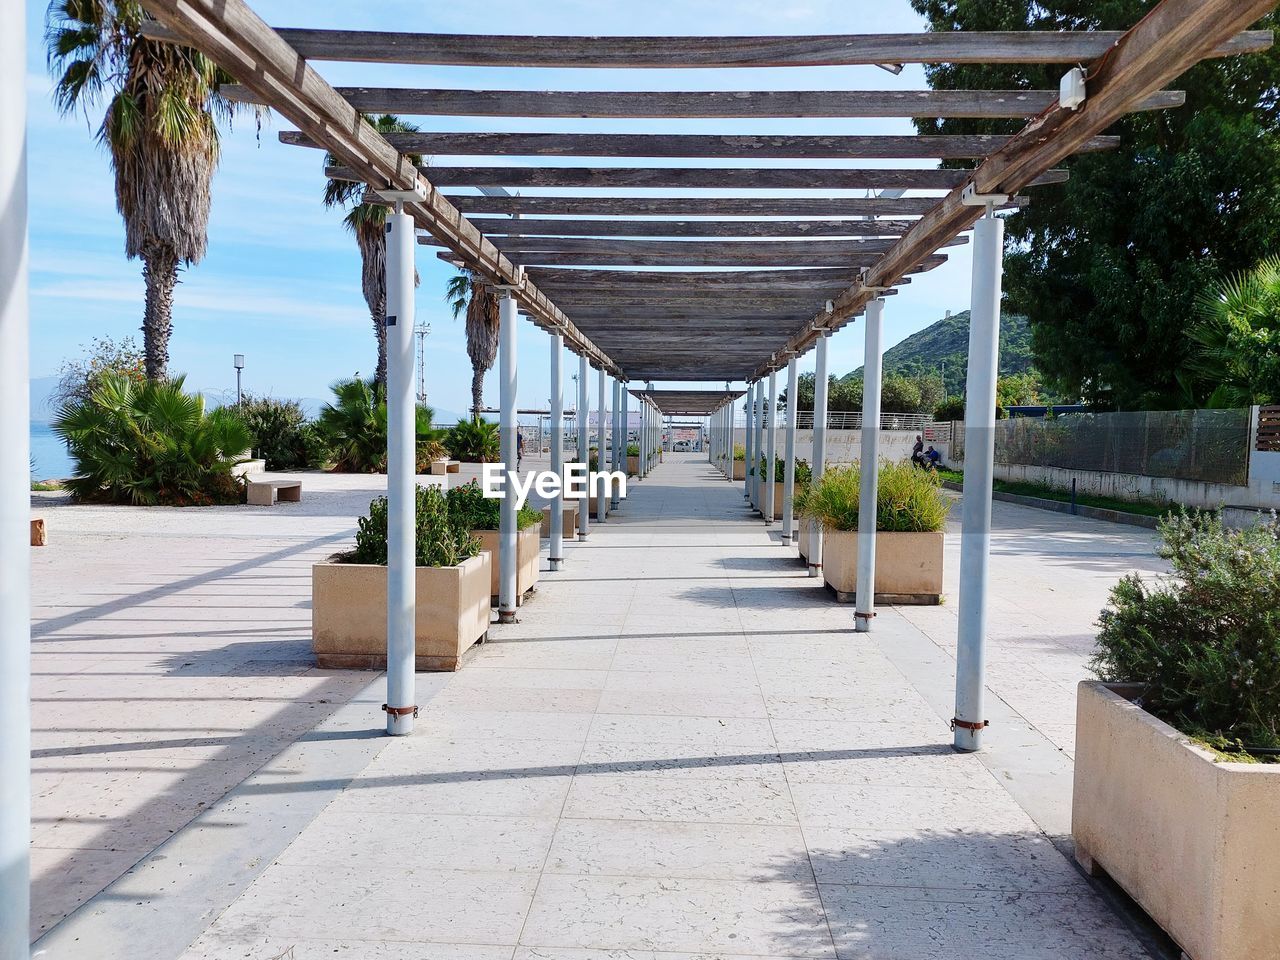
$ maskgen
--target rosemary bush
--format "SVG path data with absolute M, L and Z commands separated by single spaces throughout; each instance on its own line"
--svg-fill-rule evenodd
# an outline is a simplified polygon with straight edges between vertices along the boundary
M 457 517 L 451 516 L 446 496 L 438 488 L 416 486 L 415 565 L 420 566 L 453 566 L 479 553 L 480 544 L 470 533 L 471 528 L 462 526 Z M 358 520 L 355 549 L 341 558 L 346 562 L 365 564 L 386 565 L 388 556 L 388 504 L 386 496 L 371 500 L 369 515 Z
M 446 498 L 450 516 L 459 528 L 467 531 L 478 530 L 498 530 L 500 523 L 501 500 L 484 497 L 480 484 L 473 480 L 467 483 L 449 490 Z M 541 511 L 532 508 L 526 504 L 516 513 L 517 529 L 523 530 L 542 521 Z
M 1159 554 L 1172 566 L 1172 576 L 1149 582 L 1131 573 L 1113 588 L 1109 604 L 1099 618 L 1098 650 L 1091 665 L 1103 681 L 1143 683 L 1142 707 L 1179 729 L 1221 748 L 1280 747 L 1280 525 L 1274 515 L 1265 523 L 1243 530 L 1226 529 L 1219 513 L 1184 510 L 1161 521 Z

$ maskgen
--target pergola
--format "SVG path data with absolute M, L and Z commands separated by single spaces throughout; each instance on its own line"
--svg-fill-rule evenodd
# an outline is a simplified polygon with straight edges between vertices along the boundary
M 955 731 L 957 749 L 979 749 L 983 727 L 983 648 L 1003 222 L 996 213 L 1028 202 L 1019 192 L 1068 176 L 1058 165 L 1074 154 L 1115 146 L 1105 129 L 1128 112 L 1177 107 L 1183 95 L 1161 88 L 1200 60 L 1266 49 L 1270 32 L 1240 32 L 1272 8 L 1275 0 L 1165 0 L 1129 31 L 741 37 L 472 36 L 271 28 L 241 0 L 145 0 L 149 37 L 198 47 L 240 82 L 228 95 L 272 108 L 296 126 L 283 141 L 327 150 L 338 162 L 327 174 L 363 183 L 389 205 L 387 260 L 389 379 L 388 733 L 405 734 L 413 727 L 413 262 L 418 241 L 478 274 L 499 291 L 502 460 L 515 463 L 516 324 L 520 310 L 551 335 L 552 396 L 559 399 L 562 346 L 579 355 L 579 459 L 587 460 L 588 367 L 598 370 L 598 410 L 612 381 L 614 436 L 619 436 L 631 381 L 745 381 L 748 385 L 748 464 L 767 458 L 766 499 L 772 501 L 775 429 L 761 434 L 783 369 L 794 398 L 797 357 L 816 352 L 814 475 L 823 469 L 828 344 L 831 334 L 865 314 L 866 358 L 864 405 L 870 417 L 879 410 L 881 318 L 886 298 L 920 272 L 935 268 L 972 227 L 974 246 Z M 333 88 L 314 67 L 321 61 L 529 68 L 778 68 L 947 62 L 1062 64 L 1061 90 L 615 92 Z M 850 118 L 859 117 L 1027 118 L 1026 127 L 1013 136 L 712 136 L 681 133 L 607 134 L 591 129 L 593 120 L 625 118 Z M 26 424 L 3 420 L 3 579 L 0 677 L 27 676 L 29 565 L 21 530 L 27 510 L 25 450 Z M 23 862 L 13 838 L 26 836 L 22 803 L 10 803 L 26 782 L 26 708 L 7 681 L 0 720 L 3 862 Z M 410 133 L 382 136 L 362 116 L 381 111 L 420 116 L 582 118 L 585 130 L 572 133 Z M 6 46 L 0 186 L 21 201 L 22 58 Z M 25 340 L 26 300 L 5 296 L 3 320 L 3 409 L 25 411 Z M 515 504 L 503 506 L 499 618 L 515 617 Z M 869 630 L 873 616 L 874 530 L 859 534 L 857 625 Z M 3 204 L 4 276 L 21 277 L 25 222 L 24 205 Z M 732 467 L 731 390 L 711 408 L 711 461 Z M 538 166 L 536 157 L 700 160 L 687 166 Z M 641 475 L 653 465 L 652 432 L 668 398 L 646 390 L 636 395 L 646 420 Z M 558 194 L 523 197 L 444 194 L 441 187 L 554 187 Z M 8 881 L 0 899 L 0 929 L 25 930 L 25 894 L 11 897 Z M 513 166 L 451 166 L 437 157 L 524 157 Z M 934 159 L 973 161 L 965 169 L 920 169 L 879 164 Z M 794 404 L 788 404 L 786 486 L 794 487 Z M 864 470 L 861 514 L 875 515 L 876 471 Z M 724 167 L 715 160 L 805 161 L 806 166 Z M 560 509 L 552 508 L 551 566 L 561 561 Z M 877 432 L 862 436 L 862 463 L 877 463 Z M 667 192 L 614 198 L 593 194 L 595 187 Z M 716 190 L 714 197 L 670 195 L 689 188 Z M 563 470 L 561 445 L 553 441 L 553 469 Z M 788 491 L 783 536 L 793 532 Z M 605 451 L 605 417 L 599 417 L 599 452 Z M 18 956 L 6 935 L 0 957 Z M 820 564 L 820 532 L 808 555 Z M 20 28 L 4 41 L 21 47 Z

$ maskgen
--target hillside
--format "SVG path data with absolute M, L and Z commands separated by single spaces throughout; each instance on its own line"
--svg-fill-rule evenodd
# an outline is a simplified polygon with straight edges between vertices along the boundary
M 948 395 L 961 395 L 967 364 L 969 311 L 964 311 L 942 319 L 912 335 L 884 352 L 884 373 L 916 374 L 921 369 L 927 372 L 937 372 L 944 369 Z M 1000 374 L 1023 373 L 1033 365 L 1027 319 L 1022 315 L 1008 314 L 1003 316 L 1001 325 Z M 861 367 L 841 378 L 845 380 L 862 378 L 862 371 Z

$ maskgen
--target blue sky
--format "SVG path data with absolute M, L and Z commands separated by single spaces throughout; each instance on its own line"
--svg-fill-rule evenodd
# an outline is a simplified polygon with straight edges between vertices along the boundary
M 276 135 L 291 125 L 276 115 L 259 132 L 249 117 L 224 136 L 221 166 L 214 182 L 208 256 L 183 274 L 176 295 L 170 370 L 188 374 L 188 385 L 217 394 L 234 388 L 233 353 L 246 354 L 245 389 L 282 397 L 324 398 L 333 379 L 373 371 L 373 336 L 359 286 L 359 258 L 353 239 L 341 226 L 341 215 L 320 205 L 322 157 L 317 151 L 281 145 Z M 41 36 L 45 3 L 29 3 L 32 377 L 48 375 L 95 335 L 138 336 L 143 289 L 138 262 L 126 261 L 107 158 L 93 138 L 101 109 L 88 116 L 59 117 L 51 104 Z M 285 2 L 258 0 L 252 6 L 272 25 L 470 33 L 617 34 L 759 34 L 916 32 L 923 26 L 906 1 L 864 2 L 725 0 L 624 5 L 552 0 L 533 4 L 499 0 L 478 4 Z M 909 65 L 898 77 L 874 67 L 720 71 L 520 70 L 320 63 L 317 69 L 334 84 L 549 89 L 771 89 L 798 87 L 920 89 L 926 86 L 921 68 Z M 464 410 L 468 404 L 470 371 L 460 322 L 451 318 L 441 296 L 451 269 L 421 247 L 417 316 L 433 328 L 427 343 L 428 402 L 447 410 Z M 969 254 L 953 247 L 949 264 L 919 277 L 888 301 L 884 319 L 887 345 L 969 304 Z M 701 121 L 661 121 L 661 128 L 686 132 L 911 133 L 907 120 Z M 548 397 L 548 336 L 523 319 L 519 339 L 519 405 L 545 405 Z M 583 121 L 413 118 L 425 130 L 583 131 Z M 831 370 L 842 374 L 862 363 L 861 325 L 855 323 L 832 338 Z M 614 132 L 657 130 L 653 121 L 596 122 L 590 129 Z M 486 377 L 486 402 L 497 402 L 497 377 Z M 503 163 L 503 158 L 448 158 L 446 162 Z

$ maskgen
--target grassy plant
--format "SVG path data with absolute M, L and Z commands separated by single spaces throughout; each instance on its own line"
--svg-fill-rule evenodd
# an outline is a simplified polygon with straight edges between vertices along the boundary
M 880 465 L 877 504 L 877 530 L 884 532 L 933 532 L 942 530 L 950 507 L 950 500 L 942 493 L 939 479 L 932 472 L 920 470 L 908 462 L 883 461 Z M 794 504 L 801 515 L 835 531 L 858 530 L 859 516 L 860 476 L 859 465 L 827 468 L 818 482 L 810 484 L 803 496 L 798 493 Z
M 736 461 L 745 461 L 746 453 L 745 446 L 741 444 L 734 444 L 733 449 L 733 459 Z
M 452 515 L 445 494 L 435 487 L 416 486 L 415 547 L 415 566 L 453 566 L 479 553 L 480 545 L 458 518 Z M 355 549 L 340 558 L 345 562 L 386 566 L 388 557 L 388 502 L 386 496 L 371 500 L 369 515 L 358 520 Z
M 1273 515 L 1268 522 L 1243 530 L 1227 529 L 1218 513 L 1181 510 L 1161 521 L 1159 555 L 1170 563 L 1173 577 L 1148 583 L 1134 573 L 1124 577 L 1112 590 L 1110 602 L 1099 618 L 1098 650 L 1091 665 L 1103 681 L 1144 683 L 1143 707 L 1186 733 L 1204 739 L 1216 747 L 1280 747 L 1280 525 Z
M 243 503 L 243 481 L 233 474 L 234 459 L 250 446 L 250 432 L 231 410 L 222 408 L 206 412 L 202 395 L 184 393 L 182 379 L 167 381 L 143 381 L 108 372 L 100 377 L 87 400 L 73 400 L 63 404 L 52 427 L 65 440 L 76 467 L 76 475 L 64 483 L 75 499 L 85 501 L 180 506 Z

